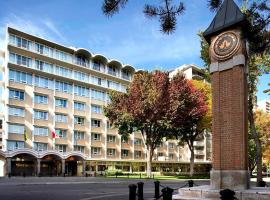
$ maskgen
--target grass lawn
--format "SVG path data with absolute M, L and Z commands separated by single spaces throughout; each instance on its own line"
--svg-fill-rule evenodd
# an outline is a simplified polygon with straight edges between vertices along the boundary
M 155 174 L 154 179 L 159 180 L 173 180 L 190 179 L 208 179 L 210 178 L 209 175 L 195 175 L 192 177 L 191 177 L 184 175 L 167 176 L 163 175 L 156 175 Z M 123 175 L 119 175 L 116 177 L 115 175 L 105 176 L 108 178 L 116 178 L 133 179 L 147 179 L 147 178 L 145 174 L 139 175 L 135 175 L 129 174 L 131 175 L 125 174 Z

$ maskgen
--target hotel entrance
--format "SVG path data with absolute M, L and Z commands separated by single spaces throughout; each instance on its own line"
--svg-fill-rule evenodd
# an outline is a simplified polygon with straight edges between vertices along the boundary
M 61 169 L 62 164 L 61 159 L 60 157 L 56 155 L 51 154 L 43 157 L 40 161 L 40 176 L 60 176 L 62 168 Z
M 66 165 L 65 170 L 66 170 L 66 174 L 69 176 L 82 176 L 84 175 L 85 163 L 84 159 L 78 156 L 72 156 L 68 157 L 65 161 Z
M 36 168 L 37 158 L 30 154 L 17 154 L 11 158 L 11 175 L 14 176 L 35 176 L 36 174 Z

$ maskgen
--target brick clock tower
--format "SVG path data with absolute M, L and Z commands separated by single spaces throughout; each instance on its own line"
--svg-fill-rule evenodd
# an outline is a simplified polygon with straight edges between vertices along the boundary
M 203 35 L 210 45 L 210 53 L 211 63 L 210 68 L 213 97 L 213 121 L 212 125 L 213 151 L 213 168 L 211 172 L 211 189 L 223 189 L 227 188 L 235 190 L 240 189 L 248 189 L 249 185 L 248 160 L 247 144 L 248 128 L 247 90 L 247 69 L 246 62 L 247 58 L 246 47 L 246 42 L 242 35 L 243 27 L 245 20 L 245 16 L 240 10 L 233 0 L 225 0 L 208 28 Z

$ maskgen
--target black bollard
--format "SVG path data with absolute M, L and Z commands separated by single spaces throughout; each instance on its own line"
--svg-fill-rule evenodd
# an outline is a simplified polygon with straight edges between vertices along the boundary
M 189 187 L 193 187 L 194 185 L 194 181 L 193 180 L 189 180 L 188 183 L 188 185 Z
M 139 182 L 137 183 L 138 187 L 138 191 L 137 196 L 138 196 L 138 200 L 144 200 L 143 193 L 143 189 L 144 183 L 143 182 Z
M 162 192 L 163 200 L 172 200 L 173 191 L 175 191 L 171 188 L 168 187 L 164 188 L 163 187 Z
M 260 181 L 258 185 L 260 187 L 266 187 L 266 182 L 264 181 Z
M 159 181 L 155 181 L 154 183 L 155 187 L 155 194 L 154 198 L 157 199 L 160 197 L 160 182 Z
M 221 196 L 220 197 L 221 200 L 233 200 L 237 199 L 234 197 L 235 193 L 235 192 L 229 189 L 223 189 L 225 190 L 221 190 L 220 193 Z
M 8 173 L 8 177 L 11 178 L 11 173 Z
M 136 200 L 136 192 L 137 186 L 134 184 L 130 184 L 129 187 L 129 200 Z

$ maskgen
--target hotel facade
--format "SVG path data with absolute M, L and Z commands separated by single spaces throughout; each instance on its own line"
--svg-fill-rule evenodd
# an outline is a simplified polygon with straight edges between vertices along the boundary
M 144 172 L 146 168 L 146 149 L 141 134 L 135 132 L 127 139 L 121 138 L 116 129 L 112 127 L 103 113 L 103 109 L 109 102 L 108 93 L 109 89 L 125 92 L 136 70 L 133 66 L 124 64 L 118 60 L 109 59 L 102 55 L 92 53 L 86 49 L 78 48 L 71 48 L 7 27 L 5 49 L 0 54 L 0 176 L 11 175 L 44 176 L 73 175 L 80 176 L 95 173 L 101 173 L 107 170 L 120 170 L 130 172 Z M 188 170 L 189 157 L 190 153 L 186 146 L 182 147 L 174 140 L 165 141 L 156 149 L 153 164 L 153 172 L 184 172 Z M 205 133 L 195 144 L 195 163 L 208 169 L 211 158 L 211 134 Z M 195 65 L 185 65 L 175 70 L 172 74 L 179 70 L 183 71 L 189 78 L 203 78 L 202 72 Z

